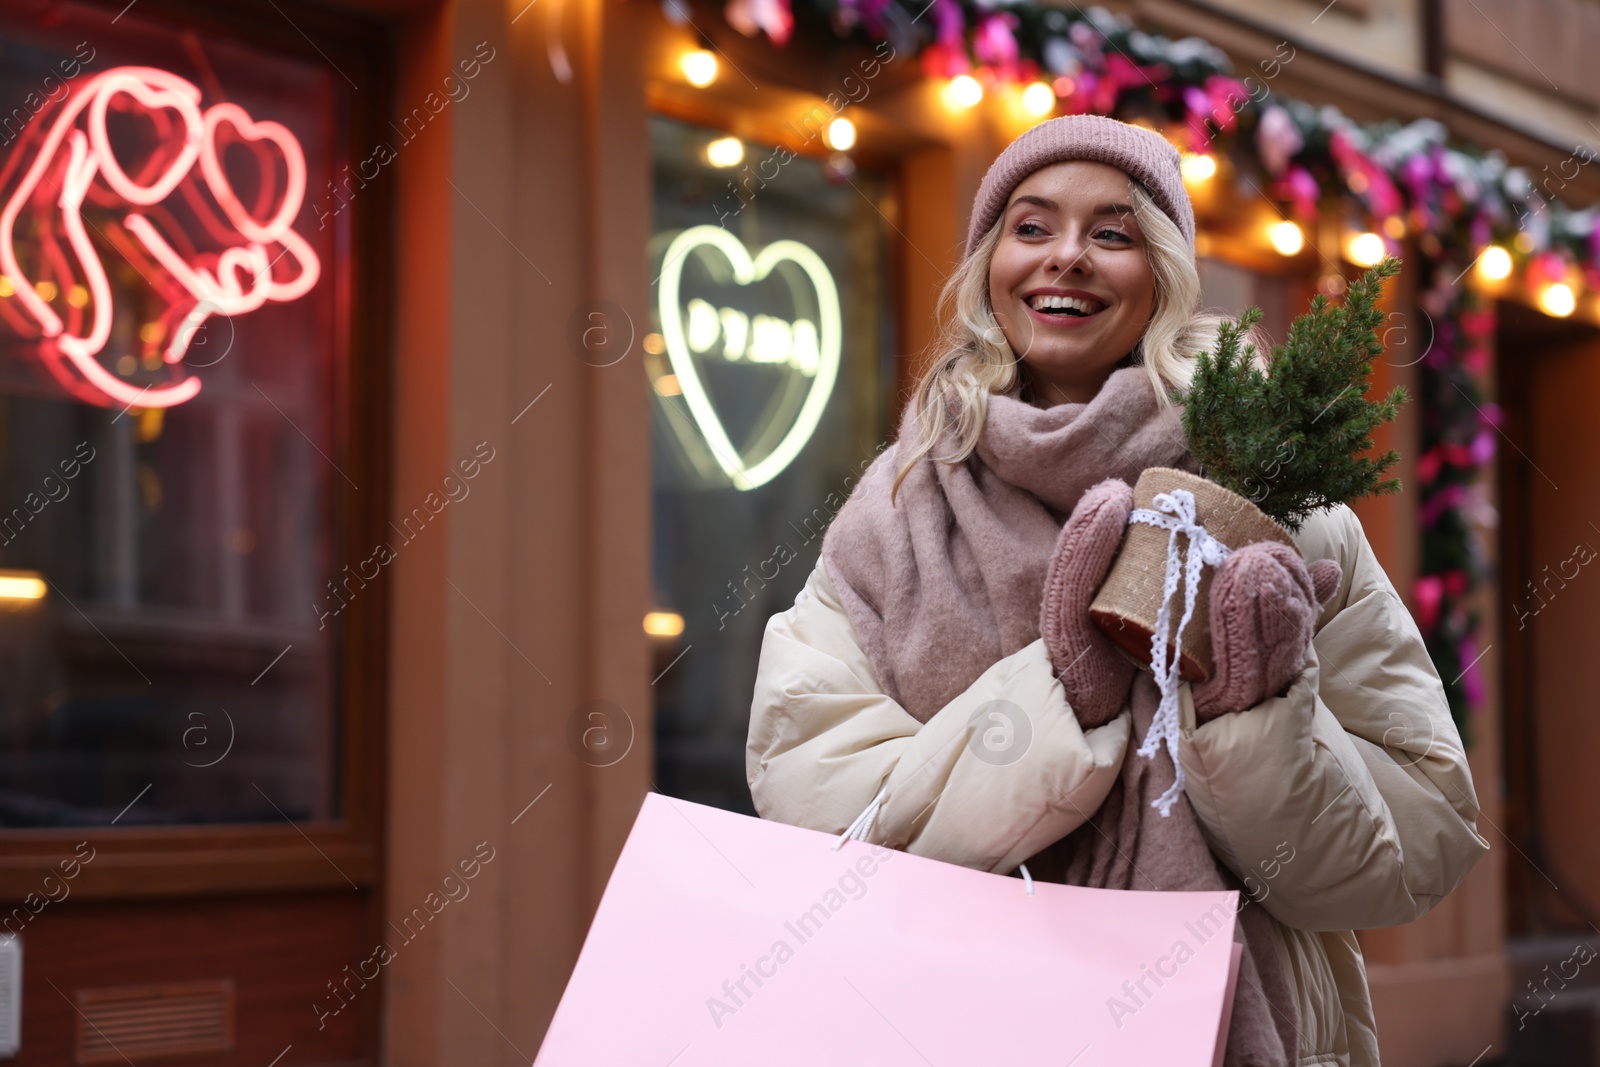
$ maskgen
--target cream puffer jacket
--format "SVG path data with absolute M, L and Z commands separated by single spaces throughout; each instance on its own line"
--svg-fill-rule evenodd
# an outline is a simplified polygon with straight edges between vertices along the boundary
M 1342 506 L 1312 515 L 1295 538 L 1307 560 L 1336 559 L 1344 572 L 1340 587 L 1318 617 L 1306 668 L 1283 695 L 1196 727 L 1189 685 L 1181 685 L 1181 755 L 1186 791 L 1215 855 L 1244 881 L 1269 915 L 1301 1009 L 1298 1065 L 1377 1066 L 1378 1042 L 1362 956 L 1353 930 L 1410 923 L 1453 890 L 1490 846 L 1476 830 L 1479 808 L 1459 734 L 1417 627 L 1377 560 L 1353 511 Z M 764 634 L 747 745 L 747 780 L 761 817 L 838 834 L 887 786 L 870 841 L 1004 875 L 1082 824 L 1107 796 L 1129 751 L 1130 711 L 1096 729 L 1081 730 L 1040 639 L 995 663 L 959 697 L 922 724 L 886 696 L 820 561 L 792 608 L 771 618 Z M 1026 710 L 1033 736 L 1021 760 L 997 767 L 968 746 L 973 709 L 1001 697 Z

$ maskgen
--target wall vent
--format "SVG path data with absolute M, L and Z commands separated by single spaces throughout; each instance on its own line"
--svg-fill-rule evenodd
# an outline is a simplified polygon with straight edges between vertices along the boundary
M 231 1050 L 234 1040 L 234 983 L 229 979 L 180 983 L 84 989 L 76 991 L 77 1019 L 76 1063 L 83 1065 L 123 1063 L 140 1056 L 154 1056 Z

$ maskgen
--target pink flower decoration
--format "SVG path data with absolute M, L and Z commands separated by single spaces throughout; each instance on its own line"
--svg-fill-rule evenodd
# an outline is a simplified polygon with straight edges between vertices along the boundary
M 1559 252 L 1549 250 L 1535 254 L 1530 260 L 1527 273 L 1529 281 L 1536 285 L 1564 280 L 1566 273 L 1566 266 L 1564 258 Z
M 1494 457 L 1496 449 L 1496 438 L 1488 429 L 1482 429 L 1475 437 L 1471 446 L 1470 455 L 1475 465 L 1486 464 Z
M 1437 475 L 1443 460 L 1438 447 L 1426 451 L 1417 461 L 1417 475 L 1424 485 L 1431 484 Z
M 1224 75 L 1216 74 L 1208 77 L 1205 83 L 1205 89 L 1212 102 L 1212 117 L 1220 129 L 1230 133 L 1235 129 L 1237 112 L 1251 99 L 1251 94 L 1239 80 Z
M 1280 176 L 1288 166 L 1291 158 L 1304 147 L 1303 138 L 1288 111 L 1281 106 L 1271 105 L 1263 112 L 1258 124 L 1256 137 L 1258 150 L 1269 173 L 1275 177 Z
M 1211 128 L 1207 120 L 1211 109 L 1211 98 L 1198 87 L 1190 86 L 1183 89 L 1183 96 L 1187 118 L 1188 138 L 1192 150 L 1198 154 L 1209 150 Z
M 1368 180 L 1368 201 L 1376 215 L 1386 218 L 1400 213 L 1403 208 L 1403 201 L 1399 191 L 1387 173 L 1368 159 L 1365 172 Z
M 763 31 L 778 46 L 785 46 L 793 30 L 793 15 L 788 0 L 729 0 L 724 12 L 726 20 L 740 33 L 752 37 Z
M 932 10 L 937 40 L 941 44 L 947 47 L 964 45 L 963 39 L 965 24 L 961 10 L 956 0 L 933 0 Z
M 970 72 L 971 66 L 964 44 L 960 43 L 952 45 L 940 41 L 928 47 L 921 55 L 921 63 L 924 74 L 931 78 L 950 79 Z
M 973 52 L 979 63 L 993 68 L 1003 81 L 1017 81 L 1020 51 L 1015 35 L 1018 19 L 1008 11 L 989 15 L 980 22 L 975 32 L 973 42 Z
M 1320 198 L 1320 186 L 1307 169 L 1296 164 L 1290 166 L 1286 175 L 1286 186 L 1295 214 L 1303 220 L 1309 221 L 1315 219 L 1317 204 Z
M 1431 631 L 1437 623 L 1440 603 L 1443 591 L 1443 582 L 1438 576 L 1428 575 L 1417 578 L 1413 587 L 1413 595 L 1417 605 L 1419 628 L 1425 632 Z

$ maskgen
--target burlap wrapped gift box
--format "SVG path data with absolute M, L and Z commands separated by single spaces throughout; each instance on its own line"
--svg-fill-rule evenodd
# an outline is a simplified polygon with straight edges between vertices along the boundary
M 1131 656 L 1145 670 L 1152 668 L 1152 641 L 1162 603 L 1168 563 L 1170 530 L 1133 520 L 1105 581 L 1090 606 L 1090 616 L 1111 641 Z M 1154 509 L 1155 496 L 1182 488 L 1194 494 L 1195 521 L 1231 551 L 1255 542 L 1275 540 L 1299 551 L 1291 533 L 1244 497 L 1206 479 L 1178 469 L 1157 467 L 1144 470 L 1134 487 L 1134 509 Z M 1193 616 L 1182 632 L 1180 677 L 1191 682 L 1210 680 L 1215 670 L 1209 630 L 1209 594 L 1216 568 L 1202 566 Z M 1178 590 L 1172 601 L 1170 631 L 1182 617 L 1184 601 L 1183 575 L 1180 570 Z M 1190 550 L 1188 536 L 1180 532 L 1177 544 L 1182 554 Z M 1166 666 L 1170 666 L 1171 636 L 1169 632 Z

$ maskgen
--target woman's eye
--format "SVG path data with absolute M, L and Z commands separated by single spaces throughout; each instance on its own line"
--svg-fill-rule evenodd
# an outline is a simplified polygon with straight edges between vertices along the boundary
M 1113 229 L 1103 229 L 1096 232 L 1094 236 L 1099 237 L 1106 235 L 1110 235 L 1119 239 L 1131 242 L 1132 238 L 1124 232 Z
M 1016 236 L 1035 236 L 1043 234 L 1045 231 L 1038 224 L 1031 222 L 1024 222 L 1017 224 L 1013 231 Z

